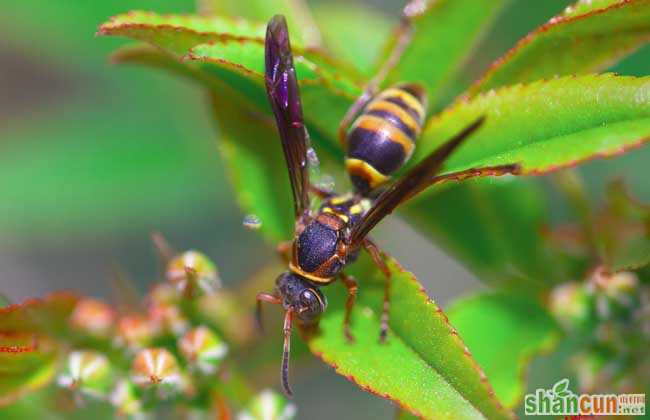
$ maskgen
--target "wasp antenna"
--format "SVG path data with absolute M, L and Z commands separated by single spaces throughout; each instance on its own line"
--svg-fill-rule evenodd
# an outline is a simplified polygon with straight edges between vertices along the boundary
M 262 317 L 262 301 L 258 299 L 256 303 L 255 320 L 257 329 L 261 332 L 263 333 L 264 329 Z
M 267 293 L 259 293 L 256 297 L 257 302 L 256 307 L 256 311 L 255 315 L 256 321 L 257 326 L 260 331 L 263 331 L 262 314 L 262 302 L 265 302 L 275 304 L 281 304 L 281 299 L 274 295 Z
M 284 321 L 284 341 L 282 361 L 281 368 L 281 381 L 284 392 L 289 397 L 294 396 L 290 386 L 289 381 L 289 368 L 290 346 L 291 333 L 292 327 L 292 322 L 293 312 L 290 308 L 286 313 Z

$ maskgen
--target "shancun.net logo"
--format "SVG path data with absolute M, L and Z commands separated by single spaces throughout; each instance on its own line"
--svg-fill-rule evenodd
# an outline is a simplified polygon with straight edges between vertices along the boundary
M 538 389 L 533 393 L 525 395 L 524 406 L 526 415 L 645 415 L 645 394 L 576 394 L 569 389 L 569 380 L 565 378 L 553 385 L 552 389 Z

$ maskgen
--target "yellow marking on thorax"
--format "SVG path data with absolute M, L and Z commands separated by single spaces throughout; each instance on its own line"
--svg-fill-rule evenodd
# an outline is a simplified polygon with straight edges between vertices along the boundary
M 341 219 L 344 223 L 348 224 L 349 220 L 348 216 L 339 212 L 335 210 L 330 207 L 324 207 L 321 212 L 332 214 Z
M 361 205 L 360 204 L 356 204 L 352 206 L 351 206 L 349 210 L 351 214 L 360 214 L 363 210 Z
M 397 88 L 390 88 L 378 94 L 377 99 L 385 99 L 389 98 L 394 97 L 399 99 L 416 112 L 419 116 L 421 123 L 425 116 L 425 111 L 421 102 L 417 98 L 407 91 Z
M 344 203 L 349 200 L 350 200 L 351 196 L 350 194 L 345 194 L 343 195 L 337 196 L 330 199 L 330 202 L 334 205 L 339 205 Z
M 415 136 L 419 135 L 421 128 L 418 122 L 414 117 L 403 108 L 396 104 L 385 100 L 375 100 L 367 107 L 367 111 L 383 111 L 392 114 L 399 119 L 403 123 L 412 130 Z
M 358 127 L 373 132 L 384 132 L 390 140 L 400 144 L 404 150 L 406 160 L 408 160 L 413 152 L 414 146 L 413 140 L 405 133 L 385 120 L 379 117 L 371 115 L 361 115 L 355 122 L 353 128 Z
M 335 280 L 336 276 L 326 277 L 320 277 L 306 272 L 299 267 L 292 261 L 289 265 L 290 270 L 294 273 L 311 281 L 315 283 L 322 284 L 329 284 Z

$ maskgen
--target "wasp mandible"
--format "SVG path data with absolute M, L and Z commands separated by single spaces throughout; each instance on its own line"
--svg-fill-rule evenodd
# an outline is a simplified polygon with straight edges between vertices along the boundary
M 257 294 L 258 321 L 262 302 L 282 305 L 285 311 L 284 324 L 284 347 L 281 369 L 281 382 L 286 395 L 292 395 L 288 375 L 291 328 L 295 318 L 306 324 L 316 323 L 327 306 L 327 300 L 319 288 L 340 279 L 348 292 L 342 333 L 353 342 L 350 326 L 351 315 L 356 296 L 357 282 L 342 270 L 356 259 L 361 249 L 365 250 L 385 275 L 386 281 L 380 336 L 381 341 L 385 340 L 388 328 L 390 273 L 379 249 L 368 236 L 372 229 L 398 206 L 442 178 L 460 176 L 468 171 L 436 176 L 445 160 L 473 133 L 482 125 L 484 118 L 478 118 L 416 165 L 395 182 L 389 183 L 391 175 L 404 165 L 411 157 L 425 118 L 427 103 L 425 90 L 417 84 L 401 83 L 376 94 L 380 80 L 404 49 L 405 42 L 399 42 L 386 64 L 346 114 L 339 129 L 340 139 L 346 152 L 346 166 L 354 191 L 343 195 L 323 191 L 310 184 L 307 161 L 308 135 L 303 119 L 302 107 L 287 25 L 283 16 L 272 17 L 267 27 L 265 46 L 265 85 L 278 130 L 287 167 L 294 201 L 295 230 L 293 242 L 280 245 L 290 268 L 277 278 L 274 292 Z M 517 171 L 517 164 L 480 169 L 499 174 Z M 310 192 L 324 200 L 317 212 L 310 211 Z

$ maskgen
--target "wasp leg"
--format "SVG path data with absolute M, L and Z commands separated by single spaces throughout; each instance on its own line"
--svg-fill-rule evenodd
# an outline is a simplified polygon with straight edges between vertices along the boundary
M 391 279 L 391 273 L 378 248 L 370 239 L 366 238 L 363 242 L 363 247 L 370 255 L 373 261 L 385 276 L 385 282 L 383 303 L 381 319 L 380 335 L 379 342 L 384 343 L 386 339 L 389 323 L 390 293 Z
M 338 131 L 338 135 L 341 146 L 345 149 L 346 145 L 347 130 L 357 115 L 368 103 L 377 92 L 380 81 L 375 82 L 374 77 L 368 84 L 362 93 L 350 107 L 339 124 Z
M 282 300 L 277 296 L 267 293 L 261 292 L 256 297 L 256 310 L 255 317 L 257 326 L 260 331 L 263 331 L 262 314 L 262 302 L 265 302 L 275 304 L 281 304 Z
M 283 241 L 285 242 L 281 242 L 276 246 L 276 250 L 280 255 L 280 256 L 284 262 L 288 264 L 290 261 L 290 257 L 293 243 L 290 241 Z
M 350 327 L 352 310 L 356 300 L 357 290 L 358 289 L 356 280 L 351 276 L 341 272 L 339 276 L 342 281 L 348 292 L 348 296 L 346 301 L 343 327 L 345 336 L 348 342 L 354 342 L 354 337 L 350 331 Z
M 338 133 L 339 140 L 344 149 L 346 145 L 346 135 L 349 127 L 357 115 L 377 93 L 381 85 L 390 71 L 395 67 L 409 43 L 412 37 L 413 30 L 410 19 L 411 17 L 408 7 L 404 9 L 400 25 L 397 30 L 397 41 L 389 56 L 377 73 L 368 83 L 362 93 L 350 107 L 339 124 Z
M 370 255 L 373 261 L 386 277 L 391 277 L 391 273 L 379 249 L 375 243 L 369 238 L 365 238 L 362 244 L 364 248 Z
M 328 191 L 317 186 L 312 184 L 310 184 L 309 188 L 311 193 L 312 193 L 321 199 L 326 199 L 331 197 L 335 194 L 334 193 L 330 191 Z

